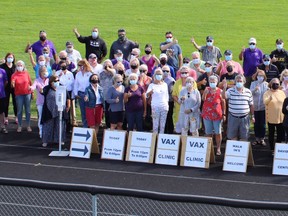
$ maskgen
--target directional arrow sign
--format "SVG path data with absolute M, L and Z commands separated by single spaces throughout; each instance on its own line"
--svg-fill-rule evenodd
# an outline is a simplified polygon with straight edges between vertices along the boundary
M 87 133 L 86 134 L 80 133 L 74 133 L 74 136 L 82 137 L 86 137 L 86 142 L 91 136 L 88 130 L 87 129 Z
M 88 149 L 86 145 L 84 145 L 84 149 L 82 148 L 72 148 L 72 151 L 83 152 L 83 156 L 85 156 L 85 155 L 88 151 Z

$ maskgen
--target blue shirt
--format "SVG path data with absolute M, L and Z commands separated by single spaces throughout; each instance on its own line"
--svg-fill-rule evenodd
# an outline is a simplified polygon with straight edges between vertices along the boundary
M 33 67 L 34 71 L 35 71 L 35 75 L 36 79 L 39 78 L 39 71 L 40 65 L 37 63 L 35 67 Z M 51 66 L 46 66 L 48 73 L 48 77 L 50 77 L 53 73 L 52 74 L 52 70 Z

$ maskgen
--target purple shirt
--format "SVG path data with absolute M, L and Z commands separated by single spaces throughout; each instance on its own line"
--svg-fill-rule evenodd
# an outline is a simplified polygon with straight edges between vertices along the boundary
M 32 48 L 32 51 L 36 54 L 36 58 L 38 61 L 38 58 L 41 54 L 42 56 L 42 51 L 44 47 L 49 47 L 50 50 L 49 55 L 50 58 L 55 58 L 52 56 L 56 54 L 56 50 L 52 41 L 46 40 L 44 44 L 45 45 L 42 45 L 40 40 L 31 45 Z
M 251 76 L 256 72 L 257 66 L 261 64 L 262 62 L 262 58 L 263 54 L 261 50 L 257 48 L 254 50 L 249 49 L 251 48 L 246 48 L 243 54 L 243 65 L 244 75 L 247 76 Z
M 40 93 L 40 89 L 42 89 L 47 85 L 49 84 L 49 78 L 47 78 L 44 80 L 41 78 L 36 78 L 34 82 L 32 86 L 31 85 L 33 92 L 36 88 L 37 92 L 37 96 L 36 105 L 43 105 L 44 103 L 44 96 Z
M 122 64 L 124 65 L 125 69 L 126 70 L 130 69 L 130 64 L 127 60 L 123 59 Z M 113 65 L 113 66 L 117 63 L 117 59 L 112 59 L 111 61 Z
M 5 85 L 6 81 L 8 81 L 7 75 L 5 70 L 0 68 L 0 98 L 4 98 L 6 97 L 5 92 Z
M 132 94 L 131 98 L 130 96 L 127 103 L 126 104 L 126 112 L 136 112 L 143 111 L 144 109 L 144 107 L 142 97 L 143 92 L 144 94 L 144 89 L 140 86 L 138 84 L 138 89 L 136 91 L 132 91 L 130 87 L 125 88 L 125 93 L 128 93 L 130 91 Z
M 76 67 L 74 63 L 72 62 L 71 61 L 69 65 L 67 65 L 67 70 L 70 71 L 74 71 L 75 67 Z M 61 69 L 59 64 L 55 63 L 52 65 L 52 70 L 53 70 L 57 71 Z

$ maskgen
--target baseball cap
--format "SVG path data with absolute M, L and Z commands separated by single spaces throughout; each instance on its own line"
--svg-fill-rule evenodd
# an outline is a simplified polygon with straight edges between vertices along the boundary
M 168 58 L 166 54 L 165 53 L 161 53 L 159 59 L 163 58 L 167 59 Z
M 266 59 L 270 59 L 270 55 L 266 54 L 263 55 L 263 60 Z
M 255 44 L 257 43 L 255 38 L 250 38 L 248 42 L 250 43 L 248 44 L 252 43 L 256 43 Z
M 209 61 L 206 61 L 204 65 L 206 66 L 206 64 L 210 64 L 208 65 L 212 66 L 212 63 Z
M 115 54 L 123 54 L 123 52 L 119 49 L 115 51 Z
M 207 36 L 206 38 L 206 42 L 208 40 L 213 40 L 215 39 L 211 36 Z
M 69 45 L 73 46 L 73 43 L 69 41 L 67 41 L 66 44 L 66 46 L 70 46 Z
M 225 50 L 224 55 L 231 55 L 232 53 L 232 51 L 230 50 Z
M 97 56 L 93 53 L 92 52 L 89 56 L 89 58 L 97 58 Z

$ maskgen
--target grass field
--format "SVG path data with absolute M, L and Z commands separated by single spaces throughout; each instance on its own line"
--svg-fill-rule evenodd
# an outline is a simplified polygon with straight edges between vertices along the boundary
M 198 44 L 204 44 L 206 35 L 213 35 L 215 39 L 215 45 L 219 47 L 223 53 L 225 49 L 231 49 L 234 54 L 234 60 L 238 60 L 238 55 L 242 47 L 246 46 L 250 37 L 256 37 L 259 48 L 266 53 L 270 53 L 275 47 L 275 40 L 279 37 L 288 42 L 288 36 L 286 30 L 287 25 L 286 14 L 288 9 L 287 2 L 283 0 L 274 1 L 260 0 L 255 1 L 251 0 L 233 1 L 218 0 L 210 1 L 193 0 L 189 1 L 180 0 L 174 1 L 166 0 L 150 1 L 152 0 L 128 1 L 121 0 L 115 1 L 99 1 L 75 0 L 71 1 L 65 0 L 60 1 L 52 0 L 47 1 L 35 0 L 25 1 L 13 0 L 0 3 L 1 7 L 0 57 L 11 51 L 16 54 L 16 59 L 21 59 L 25 61 L 33 78 L 34 75 L 28 56 L 23 52 L 28 40 L 32 43 L 38 40 L 39 30 L 45 29 L 49 40 L 53 41 L 58 52 L 65 48 L 66 41 L 73 41 L 75 47 L 84 57 L 84 45 L 78 43 L 72 31 L 75 26 L 82 35 L 89 35 L 93 26 L 97 26 L 100 31 L 100 36 L 106 41 L 108 49 L 117 37 L 117 29 L 125 28 L 129 39 L 139 42 L 142 51 L 146 43 L 152 43 L 156 56 L 160 55 L 159 44 L 165 40 L 164 35 L 166 31 L 172 31 L 178 40 L 183 52 L 183 56 L 190 56 L 194 49 L 190 41 L 192 35 Z M 34 111 L 35 106 L 33 102 Z

